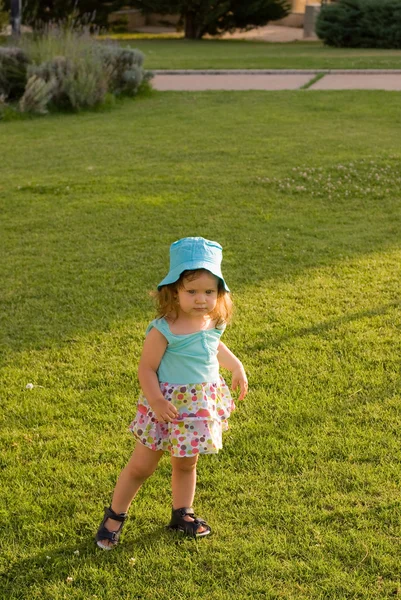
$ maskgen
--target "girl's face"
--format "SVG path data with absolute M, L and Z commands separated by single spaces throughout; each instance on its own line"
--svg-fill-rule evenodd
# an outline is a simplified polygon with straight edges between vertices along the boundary
M 178 288 L 177 293 L 179 306 L 182 311 L 189 316 L 194 317 L 205 316 L 212 312 L 216 306 L 218 295 L 218 278 L 206 270 L 196 278 L 191 280 L 184 278 L 182 287 Z

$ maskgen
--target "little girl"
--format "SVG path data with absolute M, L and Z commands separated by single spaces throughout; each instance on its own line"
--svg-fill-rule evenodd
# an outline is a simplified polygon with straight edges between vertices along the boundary
M 237 357 L 221 342 L 220 338 L 231 315 L 232 307 L 229 290 L 221 272 L 222 248 L 218 243 L 199 237 L 188 237 L 173 243 L 170 248 L 170 271 L 157 287 L 158 317 L 148 327 L 138 371 L 142 392 L 138 401 L 137 412 L 130 429 L 138 441 L 127 465 L 121 473 L 114 491 L 111 506 L 105 509 L 104 517 L 96 535 L 97 546 L 107 550 L 117 546 L 130 504 L 144 481 L 154 472 L 164 451 L 171 454 L 173 508 L 169 528 L 194 537 L 203 537 L 211 533 L 211 528 L 205 521 L 195 516 L 192 507 L 196 484 L 196 467 L 199 454 L 217 453 L 222 447 L 222 431 L 227 429 L 227 419 L 235 406 L 227 386 L 219 373 L 219 365 L 232 372 L 232 389 L 240 388 L 239 401 L 246 396 L 248 384 L 243 366 Z

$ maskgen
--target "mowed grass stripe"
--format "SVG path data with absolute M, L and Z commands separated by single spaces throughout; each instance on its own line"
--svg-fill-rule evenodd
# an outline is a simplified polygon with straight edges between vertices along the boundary
M 179 39 L 144 39 L 139 35 L 127 40 L 127 35 L 116 36 L 120 43 L 139 48 L 145 55 L 145 67 L 149 69 L 401 69 L 401 50 L 393 49 L 337 48 L 325 47 L 322 42 L 297 42 L 279 43 L 239 40 L 203 40 L 199 41 Z

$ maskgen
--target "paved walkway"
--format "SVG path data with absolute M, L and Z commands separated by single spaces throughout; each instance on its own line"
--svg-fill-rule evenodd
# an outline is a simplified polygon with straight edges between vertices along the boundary
M 155 76 L 152 82 L 154 88 L 160 91 L 196 91 L 219 90 L 292 90 L 299 89 L 306 86 L 311 90 L 348 90 L 352 89 L 367 90 L 371 89 L 378 90 L 401 91 L 401 70 L 346 70 L 332 70 L 328 71 L 316 70 L 224 70 L 204 71 L 185 70 L 187 71 L 154 71 Z
M 322 90 L 348 90 L 346 89 L 373 90 L 401 91 L 401 70 L 397 73 L 378 73 L 372 74 L 360 72 L 355 74 L 333 73 L 326 75 L 321 79 L 313 84 L 309 89 Z
M 173 90 L 180 91 L 227 90 L 291 90 L 298 89 L 306 85 L 319 75 L 324 75 L 320 79 L 309 85 L 307 89 L 316 90 L 343 90 L 356 89 L 365 90 L 372 89 L 401 91 L 401 69 L 399 70 L 361 70 L 355 71 L 347 70 L 219 70 L 153 71 L 155 76 L 152 82 L 154 88 L 161 91 Z M 246 32 L 238 31 L 221 36 L 226 39 L 240 39 L 257 40 L 266 42 L 292 42 L 296 40 L 301 41 L 315 42 L 317 38 L 304 38 L 303 28 L 288 27 L 276 25 L 269 25 Z M 147 33 L 168 33 L 176 30 L 168 28 L 143 27 L 140 31 Z

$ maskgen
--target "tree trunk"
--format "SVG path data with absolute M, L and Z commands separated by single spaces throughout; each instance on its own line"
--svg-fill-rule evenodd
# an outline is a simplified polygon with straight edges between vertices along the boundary
M 185 30 L 185 39 L 201 39 L 202 35 L 202 31 L 200 25 L 197 21 L 197 12 L 188 12 L 184 14 Z

